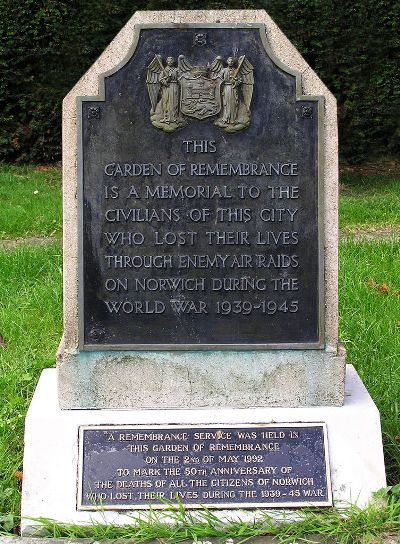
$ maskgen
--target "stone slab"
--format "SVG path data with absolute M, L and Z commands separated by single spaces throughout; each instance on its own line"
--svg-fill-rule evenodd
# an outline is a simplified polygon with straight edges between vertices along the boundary
M 338 341 L 337 279 L 337 221 L 338 199 L 336 103 L 333 96 L 267 14 L 261 10 L 137 12 L 64 100 L 63 121 L 64 286 L 64 334 L 58 351 L 59 391 L 60 405 L 63 409 L 158 408 L 184 408 L 217 407 L 342 405 L 344 397 L 344 351 Z M 245 353 L 237 349 L 223 352 L 214 348 L 205 352 L 190 350 L 181 353 L 139 348 L 142 350 L 82 352 L 82 334 L 79 330 L 79 267 L 83 264 L 79 252 L 78 208 L 77 99 L 84 96 L 100 99 L 104 90 L 104 74 L 124 65 L 132 55 L 140 26 L 167 23 L 171 26 L 186 24 L 264 25 L 267 46 L 280 67 L 296 79 L 297 96 L 313 99 L 319 96 L 324 98 L 323 124 L 321 128 L 321 162 L 323 198 L 320 204 L 323 219 L 321 247 L 324 253 L 324 270 L 323 299 L 325 303 L 323 323 L 320 328 L 324 333 L 322 350 L 302 350 L 262 349 Z
M 342 407 L 271 408 L 203 410 L 76 410 L 66 411 L 60 410 L 57 400 L 56 369 L 44 370 L 40 379 L 26 418 L 23 490 L 22 499 L 22 534 L 28 534 L 35 530 L 35 522 L 28 518 L 47 517 L 62 522 L 84 524 L 92 522 L 124 524 L 131 522 L 131 515 L 145 515 L 138 512 L 88 512 L 76 510 L 78 454 L 78 429 L 80 425 L 157 425 L 179 424 L 183 425 L 275 423 L 296 422 L 325 422 L 327 426 L 329 447 L 333 498 L 335 506 L 344 506 L 350 503 L 363 507 L 371 500 L 372 493 L 386 485 L 379 415 L 378 411 L 353 367 L 348 364 L 345 403 Z M 240 518 L 249 521 L 257 517 L 257 510 L 215 510 L 222 519 Z M 283 510 L 277 510 L 278 516 Z

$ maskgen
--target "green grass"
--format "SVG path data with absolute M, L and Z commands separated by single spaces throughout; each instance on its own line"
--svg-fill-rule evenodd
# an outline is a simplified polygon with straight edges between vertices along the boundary
M 389 483 L 400 482 L 400 242 L 361 242 L 343 241 L 340 246 L 340 270 L 339 289 L 340 311 L 340 336 L 347 349 L 347 360 L 355 366 L 380 411 L 385 444 L 386 465 Z
M 126 539 L 140 543 L 153 539 L 157 540 L 161 538 L 172 544 L 185 541 L 190 542 L 211 538 L 215 538 L 222 544 L 229 538 L 235 538 L 244 543 L 253 537 L 268 535 L 276 536 L 277 542 L 287 543 L 304 542 L 314 542 L 313 535 L 322 535 L 326 543 L 330 537 L 343 544 L 350 542 L 355 543 L 378 542 L 377 538 L 386 533 L 397 534 L 400 530 L 400 499 L 397 495 L 400 490 L 394 489 L 381 492 L 380 504 L 372 504 L 363 510 L 352 506 L 345 510 L 331 509 L 326 510 L 310 509 L 303 509 L 297 521 L 293 522 L 293 518 L 289 521 L 285 514 L 281 514 L 279 524 L 267 511 L 263 511 L 259 520 L 253 524 L 238 520 L 227 523 L 220 520 L 210 510 L 194 511 L 187 510 L 181 505 L 170 507 L 168 511 L 161 514 L 155 510 L 151 511 L 142 519 L 132 518 L 132 524 L 124 526 L 96 523 L 86 526 L 58 524 L 48 519 L 40 519 L 47 537 L 59 538 L 63 537 L 71 539 L 84 538 L 99 541 L 103 540 Z
M 22 237 L 39 236 L 60 236 L 61 230 L 61 172 L 59 168 L 50 168 L 46 170 L 38 170 L 33 167 L 0 166 L 0 200 L 1 204 L 0 217 L 0 239 L 14 239 Z
M 61 337 L 62 330 L 61 319 L 61 252 L 58 244 L 45 247 L 21 247 L 8 251 L 0 251 L 0 334 L 2 338 L 0 349 L 0 389 L 1 393 L 0 414 L 0 512 L 18 515 L 20 498 L 17 482 L 14 473 L 22 461 L 23 435 L 23 424 L 27 409 L 42 368 L 54 366 L 56 349 Z
M 397 225 L 400 233 L 400 175 L 394 175 L 384 176 L 380 175 L 364 176 L 352 174 L 347 172 L 340 175 L 340 204 L 339 209 L 340 223 L 340 227 L 345 229 L 352 226 L 369 227 L 367 226 L 393 227 Z

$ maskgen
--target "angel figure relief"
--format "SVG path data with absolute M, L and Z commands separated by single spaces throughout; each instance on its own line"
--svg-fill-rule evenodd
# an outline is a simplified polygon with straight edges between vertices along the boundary
M 244 55 L 239 58 L 236 66 L 233 57 L 227 58 L 227 66 L 224 67 L 222 57 L 218 56 L 209 66 L 194 66 L 181 54 L 178 59 L 177 67 L 174 66 L 174 61 L 173 57 L 168 57 L 164 68 L 160 55 L 155 55 L 147 70 L 146 82 L 151 104 L 150 118 L 153 125 L 158 128 L 168 132 L 172 132 L 186 125 L 189 117 L 201 120 L 208 118 L 215 118 L 214 124 L 227 132 L 235 132 L 246 128 L 250 123 L 250 107 L 254 84 L 253 67 Z
M 186 121 L 180 112 L 179 103 L 180 92 L 179 85 L 179 68 L 174 67 L 174 60 L 171 56 L 167 58 L 166 65 L 164 68 L 160 55 L 155 55 L 147 70 L 147 75 L 146 82 L 151 104 L 150 118 L 153 125 L 167 132 L 172 132 L 186 125 Z
M 223 128 L 226 132 L 235 132 L 249 126 L 251 120 L 250 107 L 253 91 L 254 82 L 253 67 L 244 55 L 239 58 L 237 67 L 234 66 L 234 60 L 231 56 L 227 60 L 227 66 L 223 67 L 223 61 L 221 57 L 217 57 L 210 66 L 210 71 L 213 78 L 218 77 L 222 79 L 222 110 L 221 114 L 217 119 L 214 124 L 219 127 Z

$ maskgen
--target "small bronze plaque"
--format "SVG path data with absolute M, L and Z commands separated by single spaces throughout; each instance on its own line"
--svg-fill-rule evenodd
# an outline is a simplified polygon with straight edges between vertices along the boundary
M 188 508 L 199 508 L 206 506 L 210 508 L 328 506 L 332 505 L 326 424 L 322 423 L 285 423 L 281 424 L 222 426 L 93 426 L 80 428 L 79 447 L 78 510 L 129 510 L 166 507 L 177 499 Z

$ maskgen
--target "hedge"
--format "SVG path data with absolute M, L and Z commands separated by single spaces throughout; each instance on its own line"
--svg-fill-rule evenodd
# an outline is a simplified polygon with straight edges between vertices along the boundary
M 233 8 L 265 9 L 295 45 L 337 98 L 339 109 L 339 124 L 341 157 L 343 161 L 356 162 L 398 154 L 400 145 L 400 2 L 396 0 L 354 0 L 348 3 L 337 0 L 279 0 L 218 2 L 187 0 L 172 2 L 164 0 L 151 0 L 147 2 L 120 0 L 20 0 L 16 2 L 0 0 L 0 161 L 13 162 L 52 163 L 60 159 L 61 123 L 61 102 L 63 97 L 88 68 L 134 12 L 139 9 L 214 9 Z

